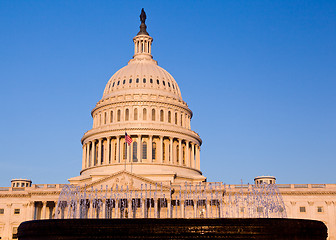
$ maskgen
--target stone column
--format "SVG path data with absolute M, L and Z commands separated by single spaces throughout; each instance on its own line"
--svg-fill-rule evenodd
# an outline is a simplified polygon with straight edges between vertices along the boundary
M 148 147 L 147 152 L 147 160 L 148 162 L 152 162 L 152 140 L 153 136 L 151 135 L 149 135 Z
M 163 138 L 164 137 L 160 136 L 160 142 L 159 151 L 160 155 L 159 153 L 159 158 L 158 162 L 161 163 L 163 163 Z
M 174 162 L 173 147 L 173 138 L 170 138 L 170 164 L 173 164 Z
M 197 145 L 196 158 L 196 167 L 199 171 L 200 169 L 200 148 L 197 144 L 196 147 Z
M 182 146 L 182 140 L 180 139 L 178 139 L 179 143 L 179 165 L 182 165 L 183 160 L 182 149 L 183 151 Z
M 96 156 L 95 151 L 95 140 L 92 141 L 91 154 L 91 166 L 95 166 L 95 154 Z
M 86 166 L 86 146 L 87 145 L 83 144 L 82 149 L 83 154 L 82 155 L 82 168 L 83 170 Z
M 116 137 L 116 141 L 117 147 L 115 155 L 116 153 L 116 162 L 119 163 L 120 163 L 120 136 L 118 136 Z
M 90 144 L 92 143 L 88 142 L 86 144 L 86 157 L 87 167 L 90 167 L 91 166 L 90 161 Z
M 137 153 L 138 162 L 142 162 L 141 156 L 142 156 L 141 152 L 142 148 L 141 145 L 142 147 L 141 137 L 143 136 L 139 135 L 138 136 L 138 144 L 137 148 L 138 146 Z
M 102 158 L 101 154 L 102 150 L 102 139 L 99 139 L 98 145 L 99 143 L 98 148 L 98 155 L 97 164 L 98 166 L 101 165 L 101 160 L 102 162 L 101 156 Z
M 186 166 L 189 167 L 190 167 L 190 156 L 189 143 L 191 142 L 187 141 L 186 142 Z
M 111 150 L 110 145 L 111 137 L 107 137 L 106 152 L 105 156 L 105 160 L 104 162 L 105 164 L 109 164 L 111 162 L 110 157 L 110 148 Z
M 42 208 L 41 219 L 46 219 L 46 204 L 47 202 L 46 201 L 42 201 Z

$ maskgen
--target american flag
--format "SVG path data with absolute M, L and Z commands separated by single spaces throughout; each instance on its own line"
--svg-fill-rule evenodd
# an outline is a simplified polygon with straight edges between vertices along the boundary
M 132 139 L 125 131 L 125 140 L 128 144 L 129 146 L 131 144 L 133 140 Z

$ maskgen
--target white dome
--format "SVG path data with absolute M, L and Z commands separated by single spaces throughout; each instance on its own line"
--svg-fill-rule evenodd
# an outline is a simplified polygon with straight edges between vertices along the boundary
M 160 95 L 166 95 L 177 99 L 182 101 L 180 90 L 176 82 L 172 76 L 164 69 L 157 65 L 157 62 L 152 59 L 143 59 L 135 58 L 130 60 L 127 66 L 124 67 L 119 70 L 111 77 L 106 86 L 104 91 L 103 98 L 104 99 L 111 97 L 111 96 L 122 95 L 129 93 L 148 93 Z

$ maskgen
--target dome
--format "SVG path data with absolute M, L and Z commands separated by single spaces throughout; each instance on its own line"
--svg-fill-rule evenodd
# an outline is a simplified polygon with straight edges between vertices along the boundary
M 150 59 L 136 57 L 129 61 L 128 65 L 124 67 L 119 70 L 111 77 L 106 86 L 104 92 L 102 100 L 116 95 L 123 95 L 129 93 L 148 93 L 160 95 L 165 95 L 182 101 L 180 90 L 176 82 L 172 76 L 164 69 L 157 65 L 157 61 Z

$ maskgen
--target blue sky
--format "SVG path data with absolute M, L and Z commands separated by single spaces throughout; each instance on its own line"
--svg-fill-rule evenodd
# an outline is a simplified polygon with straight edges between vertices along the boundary
M 279 183 L 336 183 L 336 1 L 150 1 L 68 1 L 0 1 L 0 105 L 1 109 L 0 128 L 0 186 L 9 186 L 11 178 L 30 178 L 35 183 L 66 183 L 68 178 L 79 175 L 82 151 L 80 140 L 83 134 L 93 126 L 90 112 L 102 95 L 106 83 L 115 72 L 126 64 L 133 54 L 133 38 L 139 30 L 139 15 L 142 7 L 146 9 L 148 32 L 154 38 L 152 54 L 159 64 L 173 75 L 180 87 L 183 97 L 193 112 L 192 129 L 202 136 L 201 168 L 208 181 L 221 181 L 231 184 L 253 182 L 253 178 L 259 175 L 275 175 Z

